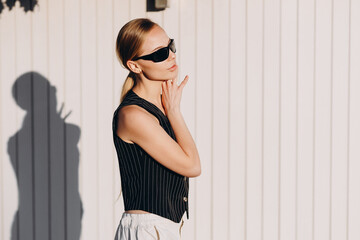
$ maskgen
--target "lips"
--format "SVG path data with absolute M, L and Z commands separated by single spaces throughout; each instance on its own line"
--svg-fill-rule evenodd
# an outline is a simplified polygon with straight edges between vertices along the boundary
M 177 65 L 175 63 L 173 66 L 168 69 L 168 70 L 172 71 L 176 69 L 177 67 Z

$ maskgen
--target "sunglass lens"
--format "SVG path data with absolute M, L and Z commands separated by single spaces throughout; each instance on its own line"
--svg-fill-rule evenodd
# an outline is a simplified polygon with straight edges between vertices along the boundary
M 159 49 L 154 56 L 153 61 L 155 62 L 159 62 L 163 61 L 167 59 L 169 55 L 169 52 L 167 48 L 161 48 L 163 49 Z

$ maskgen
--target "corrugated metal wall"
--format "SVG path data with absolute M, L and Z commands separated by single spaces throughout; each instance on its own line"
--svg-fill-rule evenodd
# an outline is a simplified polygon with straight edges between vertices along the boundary
M 120 190 L 120 177 L 111 134 L 111 116 L 118 103 L 121 87 L 127 73 L 118 63 L 114 51 L 115 39 L 121 26 L 131 18 L 148 17 L 159 23 L 177 43 L 177 60 L 180 66 L 180 79 L 188 74 L 190 79 L 183 93 L 182 110 L 188 126 L 196 140 L 202 163 L 202 176 L 190 180 L 189 217 L 183 228 L 183 239 L 282 240 L 360 239 L 360 27 L 360 0 L 305 0 L 262 1 L 258 0 L 171 0 L 171 7 L 161 12 L 146 12 L 146 0 L 39 0 L 33 12 L 25 12 L 18 1 L 11 11 L 6 7 L 0 15 L 0 169 L 0 239 L 7 239 L 97 239 L 112 239 L 123 210 L 122 196 L 117 200 Z

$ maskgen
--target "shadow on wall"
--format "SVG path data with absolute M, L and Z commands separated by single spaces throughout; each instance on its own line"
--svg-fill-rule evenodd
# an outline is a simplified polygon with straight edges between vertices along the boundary
M 18 1 L 20 2 L 20 6 L 24 9 L 25 12 L 32 11 L 34 10 L 34 8 L 38 3 L 38 1 L 36 0 L 6 0 L 4 3 L 0 0 L 0 15 L 5 7 L 4 4 L 9 8 L 9 10 L 10 12 L 15 5 L 16 1 Z
M 69 114 L 63 118 L 61 116 L 62 108 L 57 112 L 56 88 L 50 85 L 49 81 L 37 72 L 27 72 L 16 79 L 12 89 L 12 93 L 17 105 L 26 111 L 26 115 L 23 121 L 21 129 L 8 140 L 8 153 L 10 157 L 12 166 L 16 175 L 19 194 L 19 202 L 18 209 L 14 217 L 11 232 L 11 240 L 62 240 L 67 239 L 76 240 L 80 238 L 83 210 L 78 188 L 78 178 L 79 152 L 77 146 L 80 136 L 80 128 L 75 125 L 66 123 L 65 119 Z

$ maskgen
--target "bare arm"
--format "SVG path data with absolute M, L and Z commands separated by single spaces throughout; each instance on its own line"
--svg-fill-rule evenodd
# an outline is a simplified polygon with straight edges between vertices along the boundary
M 118 136 L 126 136 L 145 150 L 152 157 L 161 164 L 173 171 L 184 176 L 191 177 L 198 177 L 201 173 L 200 160 L 196 146 L 187 127 L 178 107 L 174 101 L 180 101 L 179 94 L 187 81 L 183 81 L 183 85 L 175 86 L 178 92 L 174 93 L 175 89 L 172 90 L 169 82 L 169 88 L 164 90 L 163 85 L 163 104 L 167 115 L 176 136 L 177 142 L 172 139 L 153 116 L 139 106 L 133 105 L 126 106 L 121 109 L 118 114 L 118 126 L 122 126 L 117 131 Z
M 177 141 L 180 146 L 191 162 L 195 171 L 200 175 L 201 173 L 201 165 L 199 155 L 194 141 L 187 127 L 180 110 L 180 103 L 182 91 L 184 87 L 188 80 L 188 76 L 187 75 L 178 87 L 176 81 L 167 81 L 162 84 L 162 101 L 168 118 L 174 131 Z

